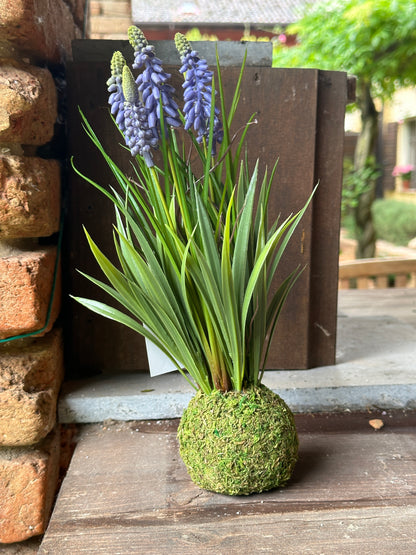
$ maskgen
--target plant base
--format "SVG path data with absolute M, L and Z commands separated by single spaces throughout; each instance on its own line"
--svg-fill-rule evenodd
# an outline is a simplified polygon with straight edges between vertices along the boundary
M 276 394 L 264 386 L 257 386 L 242 392 L 231 391 L 225 393 L 216 391 L 208 395 L 201 392 L 197 393 L 184 412 L 178 430 L 178 437 L 181 456 L 193 481 L 202 488 L 219 493 L 231 495 L 247 495 L 252 493 L 266 491 L 283 485 L 289 480 L 297 459 L 298 441 L 293 415 L 286 403 Z

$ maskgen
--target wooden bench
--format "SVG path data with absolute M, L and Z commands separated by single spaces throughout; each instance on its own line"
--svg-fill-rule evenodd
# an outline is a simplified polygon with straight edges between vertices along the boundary
M 416 257 L 411 259 L 393 258 L 367 259 L 359 259 L 351 261 L 341 261 L 339 265 L 339 289 L 346 289 L 355 288 L 362 289 L 396 287 L 416 287 Z

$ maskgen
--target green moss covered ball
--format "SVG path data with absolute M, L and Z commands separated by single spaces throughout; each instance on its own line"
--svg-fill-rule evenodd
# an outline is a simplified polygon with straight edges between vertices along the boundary
M 195 395 L 184 412 L 178 430 L 178 436 L 181 456 L 193 481 L 202 488 L 219 493 L 231 495 L 247 495 L 252 493 L 266 491 L 285 484 L 289 479 L 297 459 L 298 441 L 293 415 L 284 401 L 276 394 L 264 386 L 257 386 L 242 392 L 231 391 L 224 393 L 216 391 L 208 395 L 200 392 Z

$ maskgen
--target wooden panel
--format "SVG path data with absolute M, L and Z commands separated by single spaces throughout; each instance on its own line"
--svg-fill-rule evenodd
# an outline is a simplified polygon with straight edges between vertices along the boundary
M 247 497 L 228 497 L 201 490 L 191 482 L 178 455 L 175 421 L 116 423 L 84 427 L 66 478 L 61 489 L 51 521 L 39 553 L 73 554 L 144 553 L 155 554 L 284 552 L 289 553 L 411 553 L 414 548 L 414 520 L 416 516 L 416 443 L 414 439 L 415 414 L 392 413 L 386 414 L 344 414 L 296 416 L 300 442 L 300 457 L 293 478 L 286 488 Z M 383 418 L 386 427 L 376 433 L 367 422 L 374 417 Z
M 350 261 L 341 261 L 339 267 L 339 288 L 349 288 L 351 282 L 352 284 L 356 283 L 358 289 L 379 288 L 387 288 L 389 285 L 389 276 L 394 276 L 394 287 L 414 287 L 416 282 L 416 259 L 382 258 L 378 259 L 361 259 Z
M 278 156 L 279 163 L 273 191 L 271 195 L 269 213 L 270 221 L 278 217 L 284 218 L 302 207 L 311 193 L 316 182 L 314 169 L 316 152 L 315 147 L 316 112 L 318 89 L 318 72 L 313 70 L 300 70 L 288 71 L 267 69 L 262 76 L 257 72 L 253 76 L 254 89 L 250 96 L 245 98 L 244 107 L 247 115 L 254 107 L 259 106 L 259 125 L 255 127 L 250 137 L 249 151 L 254 159 L 259 156 L 264 164 L 270 168 Z M 310 311 L 311 293 L 310 273 L 313 211 L 309 209 L 294 235 L 286 251 L 284 260 L 275 280 L 275 288 L 282 278 L 299 265 L 306 268 L 292 291 L 284 308 L 277 326 L 267 366 L 272 369 L 307 368 L 309 355 L 309 329 L 308 316 Z
M 398 287 L 405 287 L 407 286 L 408 278 L 406 274 L 397 274 L 395 278 L 395 286 Z
M 414 552 L 413 528 L 416 517 L 416 506 L 410 505 L 406 507 L 349 508 L 336 510 L 310 510 L 304 513 L 275 514 L 262 514 L 260 518 L 238 509 L 231 514 L 220 508 L 212 515 L 200 514 L 193 525 L 193 516 L 186 522 L 160 514 L 153 518 L 149 515 L 146 522 L 140 522 L 134 513 L 125 520 L 114 522 L 105 517 L 100 525 L 100 518 L 91 523 L 83 534 L 69 526 L 66 538 L 60 533 L 55 537 L 46 536 L 37 554 L 41 555 L 72 555 L 76 553 L 88 555 L 106 555 L 113 553 L 120 555 L 180 555 L 258 553 L 279 553 L 287 555 L 297 555 L 304 553 L 315 555 L 327 554 L 348 555 L 356 554 L 367 555 L 408 555 Z
M 350 261 L 340 262 L 339 269 L 339 276 L 341 279 L 348 278 L 363 277 L 379 275 L 416 273 L 416 258 L 411 259 L 391 258 L 381 258 L 379 259 L 361 259 Z
M 341 279 L 343 280 L 339 280 L 339 289 L 349 289 L 350 287 L 350 280 L 348 279 Z
M 376 284 L 376 288 L 380 288 L 380 289 L 389 287 L 388 286 L 388 276 L 376 276 L 375 282 Z
M 365 277 L 360 277 L 356 279 L 357 288 L 360 289 L 366 289 L 370 288 L 370 284 L 371 280 L 369 278 Z
M 248 145 L 251 165 L 260 156 L 263 169 L 272 166 L 278 156 L 279 166 L 271 201 L 270 216 L 286 216 L 303 205 L 318 179 L 322 182 L 312 207 L 306 215 L 290 246 L 281 274 L 286 274 L 299 264 L 307 267 L 286 305 L 269 360 L 269 368 L 307 368 L 313 365 L 334 363 L 339 216 L 340 173 L 342 165 L 342 117 L 346 100 L 346 76 L 342 73 L 329 74 L 311 70 L 287 70 L 262 67 L 247 67 L 244 76 L 240 108 L 234 129 L 244 124 L 255 110 L 259 124 L 250 128 Z M 77 166 L 89 176 L 105 185 L 111 182 L 111 176 L 81 129 L 77 105 L 81 106 L 110 155 L 116 157 L 124 170 L 131 173 L 130 159 L 117 144 L 119 135 L 108 115 L 107 96 L 105 82 L 108 77 L 108 62 L 76 62 L 69 67 L 69 100 L 70 148 Z M 73 375 L 100 372 L 128 371 L 148 368 L 143 340 L 124 328 L 88 312 L 71 302 L 66 308 L 69 338 L 68 365 Z M 75 273 L 75 267 L 96 276 L 98 273 L 83 236 L 83 224 L 106 252 L 113 252 L 111 232 L 112 208 L 107 200 L 71 172 L 69 178 L 69 204 L 67 290 L 78 296 L 99 297 L 97 290 Z M 231 99 L 239 68 L 227 67 L 223 72 L 227 98 Z M 179 85 L 181 80 L 176 67 L 169 68 L 174 76 L 173 82 Z M 311 263 L 312 240 L 316 242 Z M 323 101 L 318 100 L 320 90 Z
M 347 83 L 345 73 L 320 71 L 318 82 L 318 97 L 316 127 L 315 181 L 319 183 L 318 193 L 313 205 L 312 243 L 310 275 L 311 283 L 310 297 L 311 301 L 309 317 L 309 337 L 308 368 L 335 364 L 335 359 L 337 315 L 336 311 L 338 286 L 338 266 L 342 169 L 344 143 L 344 126 L 345 106 L 349 99 L 347 95 Z

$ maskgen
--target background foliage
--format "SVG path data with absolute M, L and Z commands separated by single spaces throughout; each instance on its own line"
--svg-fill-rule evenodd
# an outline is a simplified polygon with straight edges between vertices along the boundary
M 286 67 L 311 67 L 329 70 L 343 70 L 357 77 L 357 106 L 361 111 L 361 130 L 354 157 L 354 169 L 361 180 L 366 168 L 372 167 L 378 133 L 378 113 L 373 99 L 387 100 L 398 87 L 406 86 L 416 83 L 416 2 L 411 0 L 324 0 L 313 5 L 303 18 L 287 28 L 286 32 L 297 36 L 298 44 L 292 48 L 281 44 L 274 49 L 274 65 Z M 371 207 L 375 197 L 375 182 L 370 171 L 366 190 L 359 197 L 354 211 L 358 243 L 357 257 L 373 257 L 375 252 L 375 235 L 373 227 Z
M 406 246 L 410 240 L 416 237 L 416 205 L 392 199 L 377 199 L 374 203 L 372 208 L 375 228 L 378 238 L 391 242 L 398 245 Z

